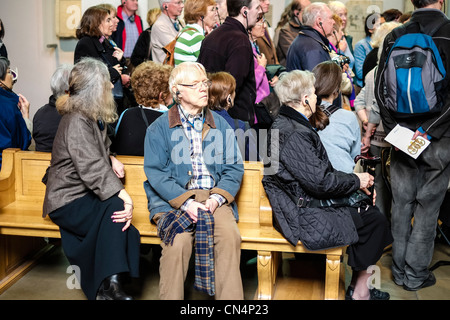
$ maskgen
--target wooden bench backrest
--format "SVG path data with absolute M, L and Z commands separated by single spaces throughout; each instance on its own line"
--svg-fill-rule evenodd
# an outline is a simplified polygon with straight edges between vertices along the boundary
M 41 181 L 50 162 L 51 154 L 47 153 L 30 151 L 5 150 L 4 159 L 14 155 L 15 192 L 15 201 L 29 201 L 42 203 L 45 193 L 45 186 Z M 256 162 L 244 162 L 245 171 L 240 191 L 236 198 L 239 210 L 240 222 L 264 224 L 271 226 L 271 209 L 261 183 L 263 172 L 263 167 L 262 163 Z M 143 187 L 143 183 L 146 179 L 143 167 L 143 157 L 127 156 L 117 156 L 118 160 L 124 164 L 125 168 L 125 173 L 124 186 L 132 198 L 136 207 L 143 211 L 147 206 L 147 198 Z M 260 212 L 263 204 L 263 213 L 267 214 L 266 218 L 260 218 Z

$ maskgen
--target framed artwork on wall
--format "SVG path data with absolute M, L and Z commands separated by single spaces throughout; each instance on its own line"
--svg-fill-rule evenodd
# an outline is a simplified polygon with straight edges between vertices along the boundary
M 61 38 L 72 38 L 76 37 L 76 30 L 79 25 L 81 18 L 82 14 L 81 7 L 81 0 L 56 0 L 55 7 L 56 35 Z

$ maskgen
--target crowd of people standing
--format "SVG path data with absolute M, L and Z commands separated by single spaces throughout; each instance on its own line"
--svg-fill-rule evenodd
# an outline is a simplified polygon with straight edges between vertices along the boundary
M 123 289 L 122 274 L 139 277 L 139 231 L 132 226 L 133 202 L 120 180 L 126 174 L 116 155 L 143 156 L 150 222 L 156 225 L 161 238 L 160 299 L 183 299 L 184 284 L 192 252 L 195 256 L 195 288 L 219 299 L 244 299 L 240 270 L 240 237 L 236 222 L 239 217 L 234 198 L 238 192 L 243 174 L 242 160 L 263 161 L 278 169 L 273 172 L 267 171 L 263 181 L 279 231 L 294 245 L 299 241 L 315 249 L 346 245 L 353 274 L 345 299 L 389 300 L 389 293 L 367 286 L 368 268 L 379 260 L 383 251 L 392 244 L 394 283 L 413 291 L 435 284 L 436 280 L 429 268 L 438 216 L 450 179 L 446 139 L 450 138 L 447 111 L 450 106 L 448 74 L 442 84 L 446 93 L 441 112 L 420 122 L 415 118 L 398 120 L 386 109 L 377 73 L 386 63 L 387 49 L 395 42 L 391 31 L 404 25 L 419 24 L 423 32 L 430 32 L 426 22 L 441 21 L 437 32 L 445 38 L 449 31 L 448 18 L 441 12 L 443 0 L 412 0 L 416 11 L 404 14 L 396 9 L 369 13 L 364 19 L 364 38 L 354 43 L 348 31 L 348 10 L 341 1 L 319 2 L 293 0 L 286 8 L 273 31 L 265 18 L 271 0 L 159 0 L 159 7 L 148 11 L 146 30 L 138 13 L 138 0 L 123 0 L 119 8 L 103 3 L 84 10 L 78 30 L 73 64 L 58 66 L 50 82 L 52 93 L 47 104 L 38 110 L 31 122 L 29 115 L 30 102 L 12 90 L 19 73 L 11 66 L 3 39 L 5 29 L 0 19 L 0 105 L 4 111 L 0 115 L 0 169 L 2 151 L 7 148 L 29 149 L 33 138 L 36 151 L 52 152 L 51 164 L 43 181 L 47 184 L 43 211 L 60 227 L 64 252 L 72 264 L 81 266 L 83 274 L 82 288 L 88 299 L 132 299 Z M 431 147 L 415 161 L 383 140 L 398 122 L 431 141 Z M 357 192 L 370 199 L 354 207 L 347 203 L 336 207 L 324 203 L 335 198 L 348 198 Z M 370 158 L 379 157 L 375 177 L 363 171 L 354 160 L 359 155 Z M 272 136 L 275 129 L 279 138 L 278 143 L 260 144 L 262 138 Z M 177 147 L 187 151 L 180 164 L 172 157 Z M 209 148 L 221 149 L 219 160 L 204 151 Z M 435 42 L 442 54 L 447 48 L 446 39 Z M 450 72 L 450 60 L 444 56 L 444 68 Z M 173 65 L 165 58 L 172 54 Z

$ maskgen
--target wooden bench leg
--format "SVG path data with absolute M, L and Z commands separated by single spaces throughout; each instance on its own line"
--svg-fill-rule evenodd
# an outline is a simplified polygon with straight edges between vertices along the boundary
M 339 296 L 339 282 L 340 274 L 341 260 L 340 262 L 341 255 L 336 255 L 328 254 L 326 257 L 326 264 L 325 287 L 325 297 L 324 295 L 325 300 L 338 300 Z
M 258 251 L 257 274 L 258 272 L 258 290 L 257 294 L 258 300 L 270 300 L 273 298 L 276 276 L 278 269 L 280 253 L 278 252 L 262 251 Z

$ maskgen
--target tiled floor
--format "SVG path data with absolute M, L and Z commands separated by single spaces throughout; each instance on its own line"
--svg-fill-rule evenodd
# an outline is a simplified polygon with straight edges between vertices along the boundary
M 81 290 L 67 288 L 72 286 L 71 274 L 67 272 L 68 263 L 59 245 L 49 253 L 28 273 L 0 296 L 0 300 L 86 300 Z M 284 255 L 281 269 L 280 267 L 274 299 L 279 300 L 323 300 L 323 289 L 324 281 L 323 277 L 324 263 L 323 256 L 317 255 L 301 255 L 297 258 L 292 255 Z M 442 266 L 434 271 L 437 281 L 436 285 L 414 292 L 406 291 L 392 282 L 390 269 L 391 261 L 391 252 L 387 250 L 377 265 L 379 269 L 381 289 L 390 292 L 392 300 L 450 300 L 450 266 Z M 129 287 L 136 299 L 143 300 L 158 300 L 158 253 L 154 254 L 151 249 L 147 254 L 142 254 L 141 278 L 132 282 Z M 241 270 L 242 274 L 246 300 L 255 299 L 257 284 L 257 276 L 254 252 L 245 251 Z M 197 292 L 193 289 L 193 277 L 191 272 L 186 284 L 186 299 L 195 300 L 206 300 L 211 298 Z M 442 243 L 437 243 L 432 264 L 439 260 L 450 260 L 450 247 Z M 341 299 L 344 297 L 344 289 L 348 284 L 351 276 L 350 271 L 344 260 L 341 277 L 342 281 Z

